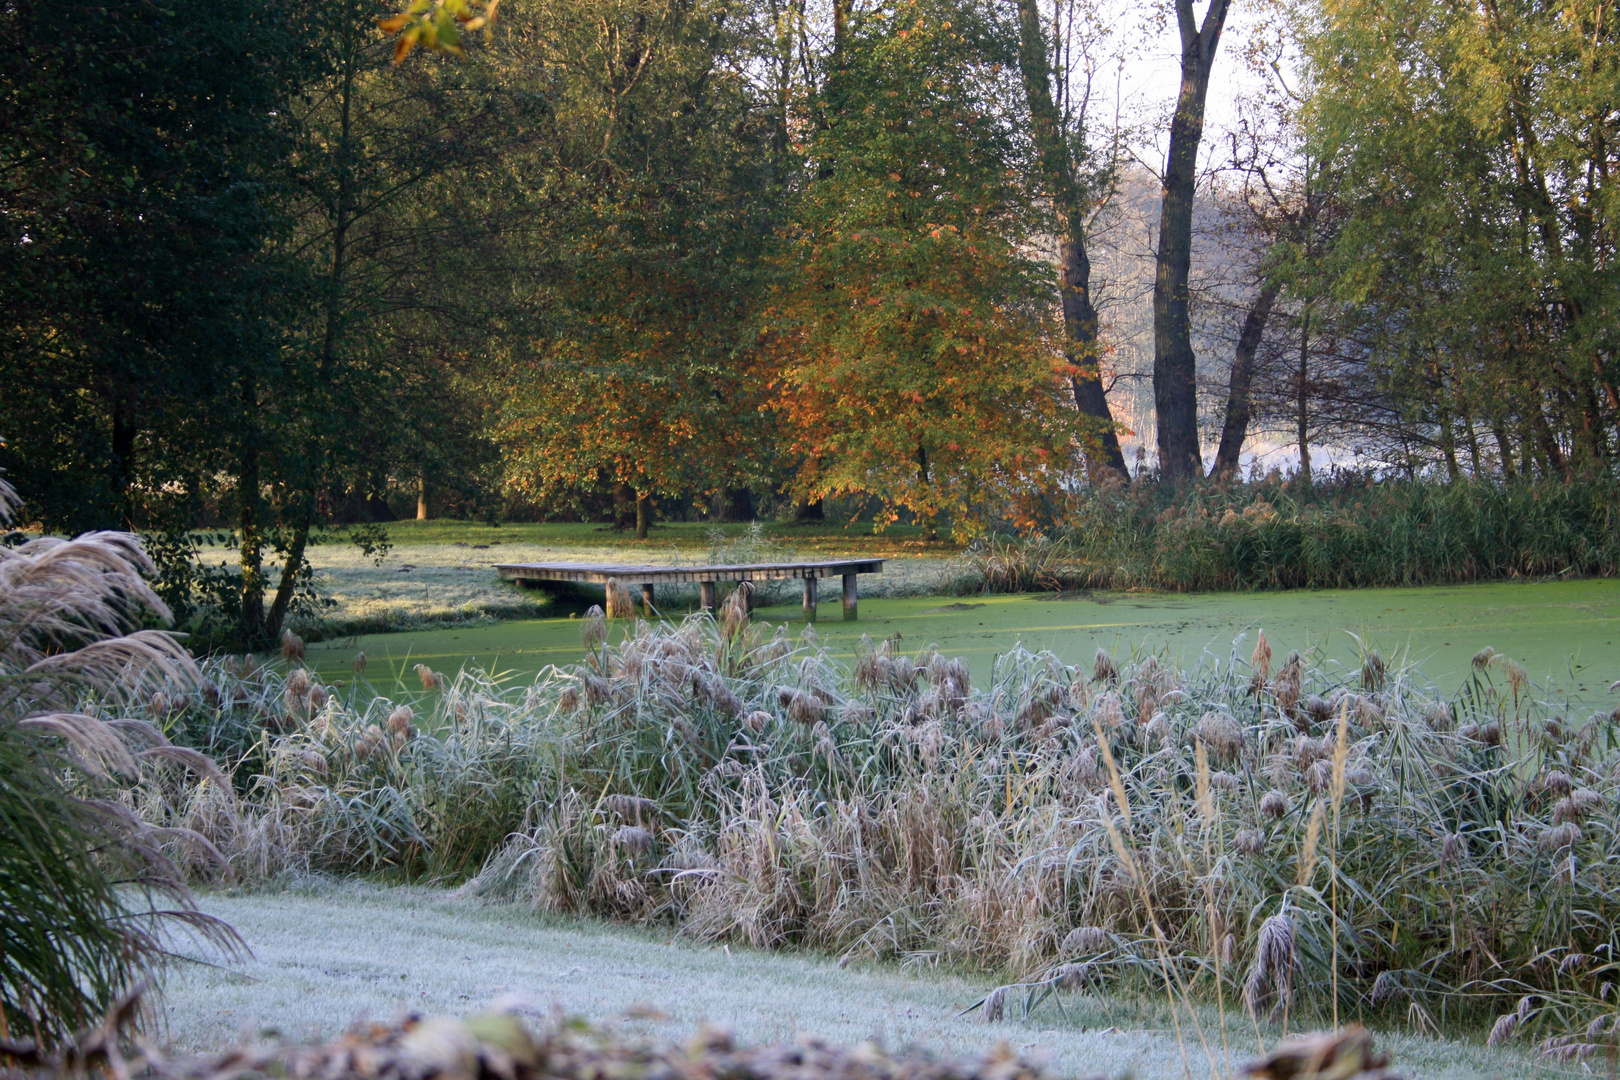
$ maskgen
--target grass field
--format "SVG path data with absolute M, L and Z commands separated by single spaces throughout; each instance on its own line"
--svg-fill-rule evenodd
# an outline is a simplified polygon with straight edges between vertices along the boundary
M 401 522 L 387 527 L 395 548 L 378 563 L 347 543 L 329 543 L 310 548 L 309 557 L 321 591 L 336 604 L 327 615 L 338 628 L 394 629 L 493 619 L 535 618 L 571 609 L 543 592 L 526 591 L 500 581 L 493 565 L 500 562 L 547 561 L 688 565 L 710 561 L 754 562 L 864 557 L 889 560 L 883 576 L 862 581 L 871 595 L 917 595 L 939 591 L 958 549 L 947 543 L 923 543 L 913 527 L 899 527 L 878 535 L 866 528 L 718 525 L 684 523 L 658 528 L 645 542 L 598 525 L 573 523 L 488 526 L 464 521 Z M 694 587 L 678 595 L 680 605 L 696 604 Z
M 1349 663 L 1358 657 L 1358 637 L 1393 659 L 1408 656 L 1441 688 L 1455 688 L 1476 652 L 1487 644 L 1523 663 L 1533 679 L 1588 697 L 1608 698 L 1606 687 L 1620 676 L 1620 579 L 1525 584 L 1493 584 L 1405 589 L 1219 594 L 1088 594 L 1064 598 L 1045 596 L 863 598 L 859 622 L 842 622 L 832 588 L 827 590 L 816 632 L 837 657 L 849 661 L 860 636 L 893 637 L 907 650 L 933 644 L 949 655 L 966 657 L 976 682 L 984 683 L 996 656 L 1020 642 L 1029 649 L 1050 649 L 1069 663 L 1087 661 L 1099 646 L 1119 655 L 1163 649 L 1187 666 L 1207 652 L 1225 658 L 1240 635 L 1247 635 L 1244 656 L 1262 627 L 1280 656 L 1291 650 L 1323 649 L 1329 658 Z M 452 673 L 466 663 L 525 681 L 544 665 L 570 663 L 581 658 L 577 618 L 558 617 L 478 624 L 435 630 L 366 636 L 311 645 L 308 659 L 327 680 L 352 680 L 351 661 L 357 651 L 366 652 L 368 684 L 379 693 L 397 695 L 418 685 L 410 670 L 417 662 Z M 797 606 L 761 609 L 759 618 L 782 622 L 793 635 L 804 629 Z M 611 632 L 621 636 L 629 626 L 621 622 Z
M 440 891 L 346 884 L 286 892 L 206 896 L 202 907 L 236 925 L 255 952 L 252 960 L 230 968 L 184 965 L 164 981 L 166 1034 L 178 1047 L 197 1050 L 272 1027 L 288 1038 L 335 1034 L 362 1014 L 384 1019 L 406 1009 L 431 1015 L 473 1013 L 498 994 L 517 993 L 538 1006 L 667 1037 L 685 1037 L 704 1021 L 727 1024 L 746 1042 L 790 1040 L 803 1031 L 852 1044 L 876 1036 L 892 1049 L 915 1043 L 946 1055 L 978 1052 L 999 1039 L 1030 1052 L 1045 1051 L 1060 1076 L 1101 1074 L 1155 1080 L 1211 1075 L 1209 1060 L 1192 1030 L 1179 1043 L 1157 1002 L 1107 1001 L 1071 994 L 1060 1011 L 1049 1003 L 1031 1016 L 985 1025 L 957 1015 L 988 988 L 949 973 L 836 963 L 808 956 L 708 947 L 678 938 L 590 921 L 543 918 L 510 906 L 477 906 Z M 1518 1051 L 1488 1050 L 1478 1043 L 1385 1035 L 1380 1039 L 1403 1076 L 1416 1080 L 1577 1075 L 1536 1065 Z M 1246 1019 L 1229 1016 L 1224 1049 L 1216 1010 L 1200 1013 L 1220 1077 L 1257 1050 L 1257 1034 Z M 623 1018 L 626 1009 L 648 1004 L 665 1013 L 663 1020 Z
M 523 545 L 573 548 L 613 548 L 623 552 L 645 552 L 672 549 L 689 552 L 708 550 L 716 533 L 735 540 L 748 534 L 751 525 L 740 523 L 683 522 L 654 525 L 647 540 L 638 540 L 631 530 L 615 530 L 599 523 L 512 523 L 493 526 L 476 522 L 441 519 L 389 523 L 386 527 L 392 542 L 398 547 L 462 543 L 501 546 Z M 958 551 L 960 546 L 947 540 L 923 541 L 920 526 L 894 525 L 877 534 L 868 523 L 805 525 L 760 523 L 759 528 L 766 539 L 814 553 L 864 555 L 872 557 L 893 557 L 927 555 L 944 556 Z

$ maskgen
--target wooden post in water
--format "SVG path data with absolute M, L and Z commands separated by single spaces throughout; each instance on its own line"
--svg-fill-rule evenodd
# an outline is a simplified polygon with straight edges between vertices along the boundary
M 702 581 L 700 585 L 700 606 L 703 611 L 713 612 L 716 606 L 716 583 L 712 581 Z
M 644 583 L 642 587 L 642 594 L 644 606 L 649 617 L 654 614 L 654 585 L 651 583 Z
M 807 574 L 803 580 L 803 608 L 805 619 L 809 621 L 815 621 L 818 598 L 818 579 L 812 574 Z
M 844 619 L 848 621 L 857 621 L 857 574 L 850 573 L 842 575 L 842 595 Z

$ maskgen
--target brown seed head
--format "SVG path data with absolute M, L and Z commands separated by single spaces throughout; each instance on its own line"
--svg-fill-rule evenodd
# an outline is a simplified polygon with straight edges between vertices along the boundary
M 614 832 L 612 839 L 615 845 L 635 855 L 643 854 L 652 847 L 653 835 L 647 828 L 635 825 L 624 825 Z
M 1110 936 L 1104 928 L 1096 926 L 1083 926 L 1072 929 L 1064 938 L 1060 946 L 1060 952 L 1065 956 L 1088 955 L 1100 953 L 1109 948 Z
M 280 648 L 282 657 L 288 662 L 304 660 L 306 650 L 305 643 L 301 637 L 288 629 L 283 632 Z
M 1269 679 L 1272 651 L 1267 638 L 1263 629 L 1258 632 L 1257 642 L 1251 657 L 1251 665 L 1261 680 Z
M 582 645 L 588 651 L 594 651 L 602 647 L 607 640 L 606 615 L 601 606 L 595 605 L 589 608 L 581 622 L 580 635 Z
M 1235 718 L 1225 712 L 1211 711 L 1202 715 L 1195 729 L 1196 734 L 1206 745 L 1212 755 L 1218 759 L 1233 760 L 1240 756 L 1245 746 L 1244 731 Z
M 391 734 L 403 734 L 409 737 L 414 733 L 413 723 L 414 719 L 414 712 L 409 705 L 400 705 L 390 712 L 385 725 Z

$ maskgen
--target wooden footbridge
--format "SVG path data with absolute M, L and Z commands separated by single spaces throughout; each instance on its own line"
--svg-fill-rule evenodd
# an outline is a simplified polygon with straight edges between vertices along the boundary
M 803 580 L 803 604 L 806 618 L 815 618 L 819 580 L 830 577 L 841 577 L 844 619 L 857 619 L 858 575 L 881 572 L 884 559 L 841 561 L 699 566 L 651 566 L 557 563 L 520 563 L 496 564 L 496 569 L 504 580 L 521 583 L 564 582 L 605 584 L 613 579 L 628 586 L 640 583 L 644 601 L 650 609 L 653 605 L 655 584 L 699 584 L 702 609 L 713 610 L 716 602 L 716 585 L 720 582 L 755 582 L 789 579 Z

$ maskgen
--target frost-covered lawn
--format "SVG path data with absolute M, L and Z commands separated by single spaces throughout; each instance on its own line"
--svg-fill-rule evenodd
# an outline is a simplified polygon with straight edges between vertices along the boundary
M 947 1054 L 975 1052 L 998 1040 L 1048 1053 L 1062 1076 L 1103 1074 L 1151 1080 L 1213 1075 L 1197 1037 L 1184 1020 L 1184 1051 L 1161 1010 L 1072 996 L 1063 1015 L 1048 1004 L 1029 1020 L 1013 1019 L 987 1026 L 956 1015 L 988 989 L 984 982 L 892 966 L 844 968 L 820 958 L 729 949 L 599 923 L 543 918 L 516 907 L 473 905 L 441 891 L 349 884 L 288 892 L 204 897 L 205 909 L 234 923 L 253 949 L 254 959 L 228 969 L 187 965 L 169 975 L 164 986 L 168 1035 L 182 1049 L 203 1049 L 271 1026 L 288 1038 L 335 1034 L 359 1016 L 390 1017 L 402 1008 L 435 1015 L 474 1012 L 498 994 L 520 994 L 538 1007 L 680 1039 L 705 1021 L 730 1025 L 745 1042 L 786 1040 L 803 1031 L 850 1043 L 876 1036 L 891 1048 L 914 1044 Z M 1467 1043 L 1390 1036 L 1382 1039 L 1402 1076 L 1417 1078 L 1566 1075 L 1533 1067 L 1524 1057 Z M 1248 1023 L 1229 1017 L 1228 1043 L 1233 1064 L 1253 1055 L 1257 1038 Z M 1213 1009 L 1202 1012 L 1221 1078 L 1231 1074 Z M 626 1019 L 626 1011 L 648 1004 L 668 1019 Z
M 690 525 L 662 531 L 639 543 L 587 526 L 558 527 L 506 526 L 496 529 L 474 524 L 429 522 L 431 532 L 407 522 L 388 526 L 396 545 L 379 565 L 353 545 L 340 541 L 317 545 L 308 551 L 319 589 L 336 603 L 326 615 L 339 626 L 356 629 L 405 628 L 483 618 L 534 618 L 557 613 L 543 592 L 526 591 L 502 582 L 493 567 L 496 563 L 534 561 L 664 565 L 699 564 L 715 555 L 744 562 L 831 559 L 880 556 L 888 560 L 883 573 L 862 578 L 863 596 L 913 596 L 936 592 L 949 572 L 952 554 L 948 547 L 853 533 L 842 537 L 823 530 L 802 535 L 766 533 L 754 544 L 745 536 L 732 536 L 717 544 Z M 695 605 L 696 587 L 666 595 L 672 605 Z

